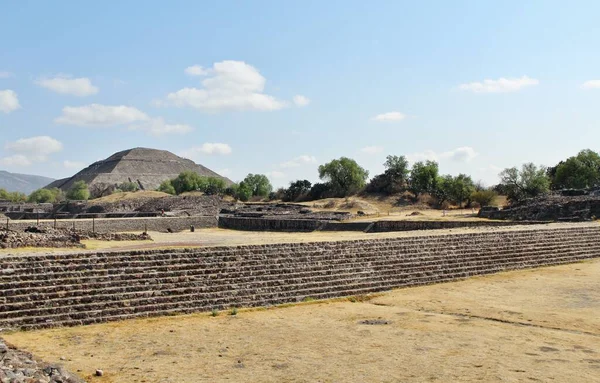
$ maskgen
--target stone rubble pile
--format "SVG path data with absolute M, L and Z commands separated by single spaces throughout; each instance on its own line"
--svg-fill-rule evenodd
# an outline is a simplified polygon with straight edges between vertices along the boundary
M 70 373 L 61 366 L 36 361 L 31 354 L 11 348 L 0 338 L 0 383 L 85 383 L 85 381 Z
M 0 229 L 0 248 L 40 247 L 59 248 L 68 247 L 83 248 L 85 247 L 80 240 L 93 239 L 108 241 L 152 240 L 152 238 L 146 233 L 137 234 L 133 233 L 100 233 L 76 229 L 76 230 L 64 228 L 55 229 L 48 227 L 40 227 L 30 226 L 23 231 L 19 231 Z

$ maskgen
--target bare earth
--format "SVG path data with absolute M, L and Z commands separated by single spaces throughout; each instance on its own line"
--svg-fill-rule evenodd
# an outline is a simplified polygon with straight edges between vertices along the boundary
M 135 320 L 91 326 L 6 334 L 6 340 L 51 362 L 58 362 L 94 382 L 192 383 L 199 382 L 596 382 L 600 380 L 600 260 L 582 263 L 473 278 L 465 281 L 392 291 L 363 302 L 340 301 L 305 304 L 261 310 L 240 310 L 236 317 L 223 312 L 215 318 L 206 313 L 182 316 Z M 361 324 L 362 320 L 380 320 L 390 322 L 382 325 Z M 97 368 L 106 372 L 102 378 L 90 377 Z

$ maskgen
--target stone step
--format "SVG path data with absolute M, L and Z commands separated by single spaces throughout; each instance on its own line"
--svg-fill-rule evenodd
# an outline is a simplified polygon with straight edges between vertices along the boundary
M 295 273 L 307 267 L 304 265 L 289 264 L 270 264 L 265 266 L 246 269 L 233 267 L 227 268 L 204 269 L 199 263 L 192 268 L 172 267 L 167 266 L 164 272 L 160 272 L 157 268 L 144 273 L 136 273 L 104 274 L 100 276 L 63 279 L 48 278 L 43 280 L 15 282 L 1 285 L 0 298 L 4 297 L 13 296 L 19 292 L 28 293 L 35 289 L 54 289 L 80 285 L 85 289 L 96 287 L 102 283 L 107 284 L 118 283 L 122 281 L 128 284 L 155 282 L 157 278 L 163 279 L 170 278 L 176 278 L 183 281 L 193 278 L 205 280 L 218 280 L 233 274 L 239 279 L 248 276 L 258 276 L 263 274 L 284 273 Z M 332 269 L 340 265 L 345 266 L 350 263 L 355 263 L 361 267 L 395 267 L 426 264 L 433 262 L 457 262 L 467 258 L 471 262 L 481 259 L 490 261 L 507 256 L 521 256 L 517 252 L 509 251 L 495 251 L 488 254 L 472 253 L 474 254 L 465 253 L 460 257 L 444 255 L 433 255 L 417 257 L 392 257 L 352 258 L 318 263 L 313 261 L 311 270 L 318 270 L 323 268 Z M 568 249 L 557 248 L 552 250 L 546 249 L 531 251 L 524 255 L 535 256 L 541 256 L 554 252 L 576 251 L 572 248 Z M 597 244 L 596 247 L 587 247 L 582 249 L 589 252 L 600 251 Z
M 102 317 L 102 321 L 114 316 L 119 316 L 126 312 L 133 317 L 140 316 L 166 315 L 169 311 L 179 313 L 205 311 L 214 307 L 222 308 L 234 305 L 238 307 L 248 307 L 298 301 L 301 297 L 328 298 L 368 293 L 387 290 L 392 288 L 414 286 L 425 284 L 437 283 L 464 278 L 469 276 L 487 274 L 505 270 L 504 268 L 489 268 L 482 270 L 462 270 L 459 278 L 452 270 L 436 274 L 418 276 L 401 282 L 394 280 L 383 281 L 377 280 L 356 282 L 348 279 L 346 284 L 327 285 L 286 291 L 271 292 L 246 296 L 228 294 L 224 298 L 208 299 L 191 299 L 196 295 L 171 296 L 171 300 L 161 303 L 156 299 L 150 300 L 148 304 L 139 306 L 132 306 L 130 301 L 126 307 L 116 307 L 100 310 L 91 310 L 61 314 L 30 316 L 4 321 L 0 321 L 0 326 L 34 326 L 49 327 L 59 323 L 66 324 L 70 321 L 74 324 L 93 323 L 88 321 L 88 318 Z M 570 259 L 556 259 L 550 264 L 560 264 L 574 261 Z M 516 266 L 509 269 L 527 268 L 531 266 Z
M 0 306 L 0 319 L 20 316 L 26 312 L 35 313 L 44 312 L 48 314 L 65 310 L 92 310 L 97 307 L 115 306 L 119 307 L 124 304 L 132 306 L 139 302 L 150 301 L 154 303 L 190 296 L 203 296 L 208 300 L 221 296 L 229 296 L 239 290 L 244 291 L 250 291 L 254 294 L 260 294 L 266 289 L 273 289 L 279 291 L 296 290 L 300 288 L 306 289 L 312 286 L 329 285 L 339 286 L 343 285 L 342 281 L 354 281 L 362 279 L 368 279 L 373 282 L 389 279 L 398 281 L 418 279 L 428 275 L 438 275 L 462 273 L 472 271 L 481 274 L 488 270 L 498 271 L 513 268 L 512 266 L 504 264 L 485 264 L 481 265 L 465 265 L 452 268 L 442 265 L 437 265 L 427 268 L 421 268 L 411 272 L 391 270 L 346 273 L 333 276 L 329 275 L 300 279 L 294 278 L 286 280 L 281 280 L 282 284 L 262 287 L 254 286 L 237 286 L 223 285 L 224 289 L 217 290 L 210 286 L 203 292 L 198 292 L 197 288 L 180 287 L 162 291 L 161 296 L 154 296 L 155 290 L 148 290 L 141 292 L 110 294 L 103 293 L 77 299 L 67 298 L 68 299 L 43 300 L 39 302 L 24 302 L 17 304 Z M 555 260 L 549 259 L 529 259 L 512 265 L 516 267 L 523 267 L 530 265 L 546 264 Z M 556 257 L 556 261 L 561 262 L 566 259 L 572 261 L 574 257 Z M 577 259 L 583 259 L 589 256 L 583 255 Z
M 128 283 L 144 283 L 158 278 L 199 277 L 206 279 L 216 279 L 233 274 L 239 278 L 248 275 L 257 275 L 268 273 L 295 272 L 300 269 L 306 268 L 306 264 L 295 264 L 286 259 L 288 263 L 271 263 L 261 266 L 239 267 L 233 266 L 221 267 L 217 264 L 215 268 L 205 269 L 202 264 L 189 265 L 161 266 L 147 270 L 107 269 L 99 275 L 86 276 L 79 273 L 67 274 L 70 278 L 60 278 L 56 275 L 37 275 L 33 281 L 30 277 L 24 281 L 17 281 L 0 285 L 0 297 L 14 295 L 19 291 L 28 292 L 27 288 L 54 288 L 61 286 L 84 285 L 86 289 L 102 280 L 108 280 L 104 283 L 110 283 L 120 280 L 124 280 Z M 368 266 L 402 264 L 406 264 L 418 262 L 445 261 L 463 258 L 472 260 L 484 257 L 498 257 L 502 255 L 517 255 L 511 248 L 507 250 L 496 250 L 488 254 L 482 254 L 477 250 L 471 253 L 463 252 L 459 258 L 447 254 L 441 255 L 413 256 L 408 257 L 403 255 L 399 256 L 376 255 L 369 258 L 356 257 L 352 258 L 328 259 L 324 262 L 319 259 L 313 259 L 311 263 L 317 268 L 324 267 L 330 268 L 351 262 L 366 262 Z M 542 254 L 558 251 L 572 251 L 574 246 L 554 246 L 538 250 L 530 251 L 530 255 Z M 599 244 L 594 243 L 595 247 L 587 246 L 586 251 L 599 250 Z
M 114 264 L 110 263 L 110 269 L 105 267 L 105 264 L 89 265 L 54 267 L 48 267 L 36 269 L 32 267 L 28 272 L 8 267 L 3 270 L 11 270 L 10 274 L 4 271 L 4 275 L 0 279 L 0 283 L 5 284 L 9 284 L 15 280 L 46 279 L 50 274 L 55 279 L 61 278 L 71 275 L 81 276 L 84 274 L 104 276 L 113 272 L 124 270 L 126 263 Z M 244 259 L 234 262 L 221 262 L 213 258 L 208 259 L 202 258 L 195 259 L 186 259 L 182 261 L 178 260 L 175 266 L 170 264 L 166 265 L 158 265 L 155 263 L 144 263 L 143 261 L 131 260 L 127 263 L 140 267 L 139 272 L 144 272 L 145 269 L 176 268 L 181 268 L 185 265 L 196 264 L 201 260 L 211 263 L 218 267 L 225 268 L 230 264 L 236 265 L 236 267 L 254 264 L 265 264 L 264 260 L 251 260 Z M 328 254 L 321 254 L 317 256 L 304 255 L 300 257 L 286 257 L 274 258 L 269 260 L 269 264 L 276 264 L 280 261 L 287 262 L 291 259 L 298 262 L 307 260 L 320 261 L 330 261 L 335 258 L 341 258 L 353 252 L 330 255 Z M 540 246 L 536 242 L 529 245 L 522 244 L 505 244 L 496 248 L 499 249 L 506 249 L 525 250 L 529 246 L 535 248 Z M 563 241 L 555 245 L 567 248 L 573 246 L 572 243 Z M 456 252 L 462 254 L 465 249 L 445 249 L 446 253 Z M 594 241 L 578 243 L 578 245 L 585 246 L 592 246 L 598 243 Z M 398 250 L 392 250 L 395 255 L 403 253 Z M 38 273 L 33 279 L 28 277 L 32 274 Z M 387 252 L 379 251 L 377 253 L 382 255 Z M 548 243 L 544 247 L 552 249 Z M 58 272 L 51 273 L 55 270 L 61 270 Z
M 202 253 L 208 255 L 227 254 L 231 255 L 251 249 L 259 255 L 261 251 L 274 252 L 279 252 L 283 250 L 294 251 L 298 244 L 274 244 L 272 245 L 244 246 L 232 247 L 218 247 L 177 250 L 177 254 L 186 254 L 194 256 L 194 253 Z M 471 239 L 476 239 L 479 234 L 487 234 L 486 240 L 490 240 L 489 233 L 475 233 L 471 234 L 452 234 L 440 236 L 431 236 L 384 239 L 377 240 L 383 247 L 387 244 L 394 246 L 398 244 L 426 244 L 430 246 L 435 243 L 439 243 L 450 246 L 455 243 L 464 243 L 458 237 L 467 236 Z M 108 258 L 117 257 L 121 253 L 108 252 L 92 253 L 88 259 L 80 254 L 36 254 L 25 256 L 16 255 L 0 257 L 0 265 L 3 259 L 28 264 L 35 258 L 39 260 L 44 259 L 59 261 L 81 261 L 86 262 L 91 259 L 101 256 Z M 539 237 L 542 232 L 545 239 L 565 239 L 564 232 L 584 233 L 582 234 L 597 233 L 600 237 L 600 230 L 594 226 L 589 228 L 574 229 L 520 230 L 513 233 L 511 237 L 500 239 L 490 238 L 498 241 L 515 240 L 525 237 Z M 156 256 L 173 254 L 173 250 L 130 251 L 127 256 Z M 340 246 L 340 242 L 314 242 L 314 247 L 326 250 Z M 357 240 L 344 242 L 364 243 L 372 240 Z

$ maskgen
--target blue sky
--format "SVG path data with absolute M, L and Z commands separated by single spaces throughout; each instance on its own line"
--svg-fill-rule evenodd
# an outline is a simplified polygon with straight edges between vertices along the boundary
M 350 156 L 374 175 L 382 171 L 386 154 L 406 155 L 412 160 L 436 158 L 443 173 L 466 173 L 491 185 L 501 169 L 529 162 L 551 166 L 587 147 L 598 151 L 600 112 L 600 23 L 600 3 L 592 1 L 416 2 L 386 1 L 168 1 L 80 2 L 2 1 L 0 9 L 0 170 L 63 178 L 119 150 L 141 146 L 168 150 L 188 157 L 237 181 L 249 173 L 266 173 L 277 187 L 299 178 L 317 181 L 317 166 L 339 156 Z

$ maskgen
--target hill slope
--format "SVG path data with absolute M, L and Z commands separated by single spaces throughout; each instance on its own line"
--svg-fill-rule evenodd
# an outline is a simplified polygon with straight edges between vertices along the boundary
M 12 173 L 0 170 L 0 188 L 12 192 L 16 191 L 29 194 L 33 191 L 43 187 L 55 179 L 41 176 Z

